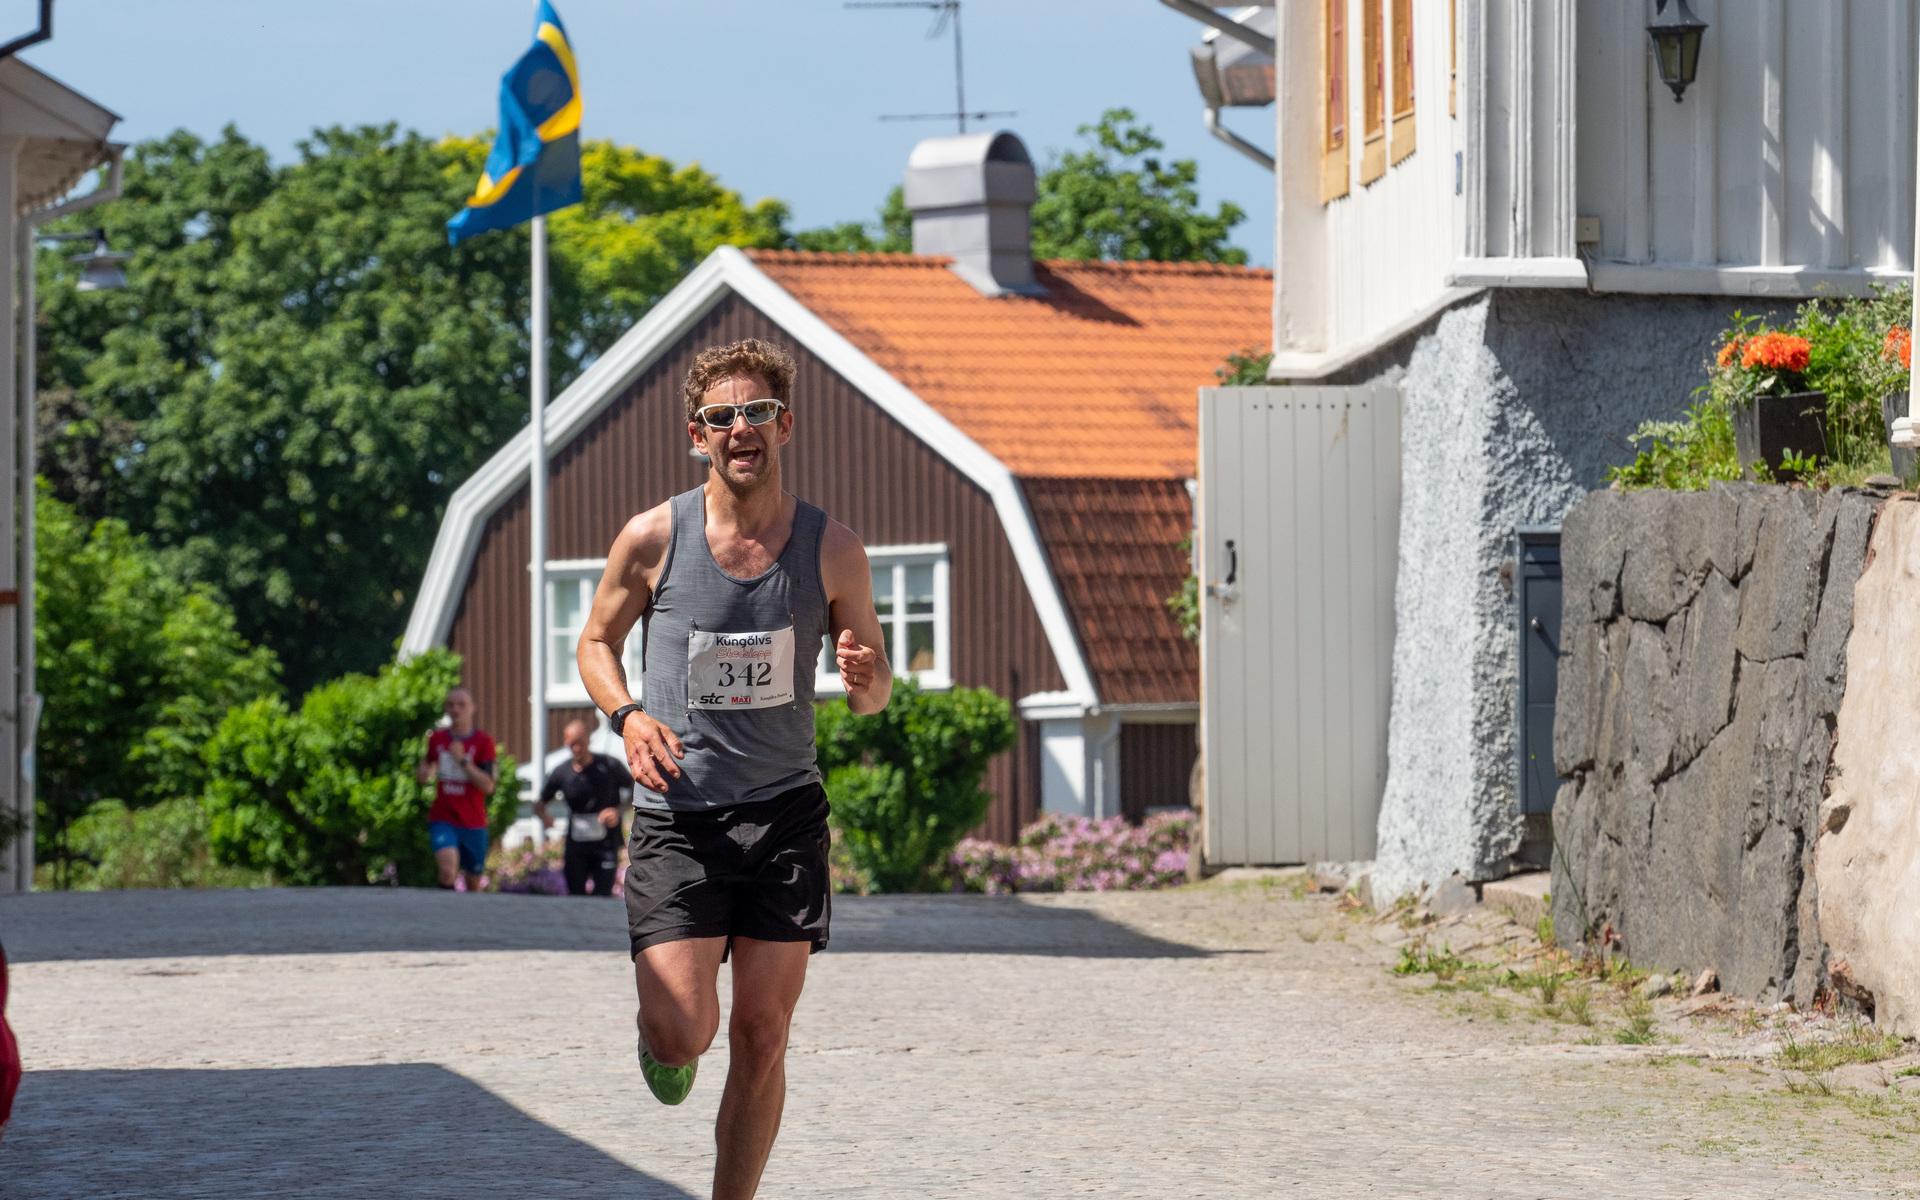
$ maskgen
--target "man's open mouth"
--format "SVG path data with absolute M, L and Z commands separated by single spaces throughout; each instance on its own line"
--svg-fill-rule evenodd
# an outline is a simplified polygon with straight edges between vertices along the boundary
M 730 449 L 727 456 L 727 461 L 731 464 L 741 466 L 749 466 L 756 463 L 762 452 L 759 448 L 743 448 Z

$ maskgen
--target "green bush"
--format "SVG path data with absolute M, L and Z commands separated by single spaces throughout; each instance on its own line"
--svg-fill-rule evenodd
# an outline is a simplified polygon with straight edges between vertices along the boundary
M 76 861 L 65 883 L 74 890 L 187 887 L 194 888 L 266 886 L 274 882 L 269 874 L 216 862 L 208 845 L 208 819 L 197 797 L 178 797 L 134 810 L 115 800 L 100 801 L 71 824 L 67 841 Z M 40 871 L 50 885 L 54 868 L 48 863 Z
M 416 781 L 415 770 L 447 690 L 459 680 L 460 659 L 444 651 L 433 651 L 409 661 L 383 667 L 377 676 L 348 675 L 311 690 L 296 713 L 279 698 L 262 698 L 230 712 L 205 750 L 209 776 L 205 797 L 212 850 L 222 862 L 271 873 L 287 884 L 431 883 L 435 875 L 424 822 L 431 791 Z M 517 808 L 515 765 L 503 754 L 498 767 L 498 785 L 489 804 L 490 825 L 496 838 L 510 824 Z
M 184 586 L 166 568 L 160 554 L 118 520 L 85 521 L 42 486 L 37 502 L 36 631 L 37 678 L 46 698 L 36 740 L 37 855 L 62 877 L 72 853 L 68 827 L 98 801 L 117 801 L 127 810 L 198 795 L 206 774 L 200 752 L 228 708 L 275 690 L 278 666 L 271 651 L 249 645 L 236 630 L 234 614 L 209 588 Z
M 1798 478 L 1817 487 L 1847 484 L 1891 469 L 1880 405 L 1882 396 L 1906 389 L 1906 371 L 1890 347 L 1889 331 L 1904 331 L 1911 314 L 1912 287 L 1902 284 L 1863 298 L 1818 298 L 1802 303 L 1791 322 L 1774 329 L 1755 316 L 1737 313 L 1704 367 L 1708 380 L 1694 390 L 1695 401 L 1680 420 L 1645 422 L 1631 437 L 1640 450 L 1632 463 L 1610 470 L 1609 478 L 1619 488 L 1703 489 L 1715 481 L 1742 478 L 1733 433 L 1733 414 L 1760 392 L 1805 389 L 1824 393 L 1827 446 L 1821 456 L 1795 458 Z M 1774 331 L 1808 340 L 1806 370 L 1787 377 L 1741 366 L 1740 351 L 1751 340 Z M 1755 472 L 1763 479 L 1769 476 L 1764 467 Z
M 961 838 L 983 820 L 992 797 L 980 786 L 990 759 L 1013 745 L 1015 724 L 1008 701 L 982 689 L 956 688 L 946 692 L 922 692 L 910 679 L 896 682 L 890 706 L 874 716 L 855 716 L 842 704 L 820 705 L 816 712 L 817 745 L 841 845 L 860 876 L 873 889 L 885 893 L 939 888 L 947 859 Z

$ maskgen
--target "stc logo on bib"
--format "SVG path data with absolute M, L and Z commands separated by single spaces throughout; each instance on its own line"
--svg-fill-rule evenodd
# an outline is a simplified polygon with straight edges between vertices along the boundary
M 699 703 L 703 705 L 716 705 L 726 703 L 728 698 L 724 696 L 716 694 L 708 693 L 699 697 Z

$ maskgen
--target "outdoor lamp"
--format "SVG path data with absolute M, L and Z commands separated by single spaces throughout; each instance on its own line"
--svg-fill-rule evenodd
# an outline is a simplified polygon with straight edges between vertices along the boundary
M 124 289 L 128 284 L 123 264 L 133 256 L 127 253 L 111 251 L 103 230 L 95 230 L 90 234 L 95 248 L 89 253 L 71 256 L 69 260 L 81 266 L 81 275 L 75 286 L 76 291 L 86 292 Z
M 1678 104 L 1687 87 L 1696 80 L 1703 35 L 1708 26 L 1691 11 L 1686 0 L 1657 0 L 1656 14 L 1648 27 L 1661 80 L 1672 89 Z

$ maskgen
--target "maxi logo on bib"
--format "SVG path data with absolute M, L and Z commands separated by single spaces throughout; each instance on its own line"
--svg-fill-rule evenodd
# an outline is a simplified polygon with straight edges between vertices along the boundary
M 792 625 L 776 630 L 759 632 L 717 633 L 695 629 L 688 633 L 687 703 L 689 709 L 756 709 L 790 704 L 795 700 L 794 673 L 795 640 Z

